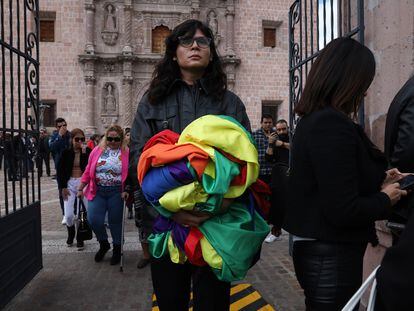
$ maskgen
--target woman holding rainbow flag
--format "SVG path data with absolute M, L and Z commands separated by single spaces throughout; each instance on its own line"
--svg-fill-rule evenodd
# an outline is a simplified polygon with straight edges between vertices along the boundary
M 212 31 L 200 21 L 188 20 L 177 26 L 166 40 L 166 51 L 164 57 L 156 67 L 149 89 L 139 104 L 131 132 L 130 165 L 129 174 L 132 181 L 139 182 L 137 198 L 146 209 L 156 210 L 159 214 L 150 226 L 142 226 L 153 229 L 147 234 L 151 261 L 151 270 L 154 290 L 160 310 L 188 310 L 192 282 L 193 296 L 193 310 L 228 310 L 230 303 L 230 282 L 244 278 L 247 271 L 258 259 L 261 245 L 269 230 L 260 213 L 259 202 L 268 189 L 257 180 L 259 166 L 256 147 L 250 135 L 250 125 L 243 103 L 235 94 L 227 90 L 226 77 L 216 50 Z

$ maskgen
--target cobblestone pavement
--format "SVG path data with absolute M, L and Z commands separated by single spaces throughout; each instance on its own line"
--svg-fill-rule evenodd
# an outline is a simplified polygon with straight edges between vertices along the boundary
M 127 220 L 125 230 L 126 241 L 125 248 L 124 273 L 119 272 L 119 266 L 109 266 L 110 252 L 102 263 L 94 263 L 94 253 L 99 248 L 95 240 L 85 242 L 85 250 L 77 251 L 76 247 L 66 247 L 66 228 L 61 223 L 62 217 L 58 201 L 56 181 L 48 177 L 41 177 L 42 210 L 43 268 L 38 275 L 3 309 L 8 311 L 17 310 L 150 310 L 152 289 L 149 266 L 139 271 L 135 266 L 141 252 L 134 220 Z M 261 259 L 249 272 L 244 282 L 250 283 L 257 289 L 267 302 L 280 311 L 304 310 L 303 295 L 294 275 L 292 261 L 288 254 L 288 235 L 284 234 L 281 241 L 263 245 Z M 2 180 L 0 186 L 4 190 Z

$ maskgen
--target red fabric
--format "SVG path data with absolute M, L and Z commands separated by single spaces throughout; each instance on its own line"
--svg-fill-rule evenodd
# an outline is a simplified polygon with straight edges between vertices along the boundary
M 249 187 L 251 191 L 256 203 L 265 219 L 269 218 L 268 217 L 271 205 L 270 198 L 271 192 L 270 187 L 266 183 L 259 179 L 256 179 L 258 180 Z
M 191 227 L 190 231 L 185 242 L 184 249 L 185 247 L 185 252 L 190 263 L 197 266 L 203 266 L 207 265 L 203 258 L 201 246 L 200 241 L 202 237 L 203 239 L 203 235 L 199 230 L 199 229 L 195 227 Z
M 92 151 L 96 145 L 95 144 L 93 140 L 91 138 L 87 143 L 87 147 L 91 149 Z
M 240 169 L 240 174 L 233 178 L 233 179 L 230 185 L 231 186 L 239 185 L 243 185 L 246 183 L 247 171 L 247 165 L 243 165 Z
M 179 136 L 180 135 L 170 130 L 163 130 L 150 138 L 145 145 L 143 149 L 144 152 L 146 150 L 157 144 L 160 144 L 173 145 L 178 142 Z

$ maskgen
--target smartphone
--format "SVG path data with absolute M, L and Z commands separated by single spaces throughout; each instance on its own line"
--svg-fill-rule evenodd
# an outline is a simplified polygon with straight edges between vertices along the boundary
M 412 174 L 405 176 L 404 178 L 399 181 L 400 187 L 400 189 L 405 190 L 414 190 L 414 175 Z

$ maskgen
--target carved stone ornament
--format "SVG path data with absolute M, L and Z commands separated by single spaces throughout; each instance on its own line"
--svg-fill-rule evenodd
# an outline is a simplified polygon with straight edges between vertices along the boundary
M 190 0 L 142 0 L 142 2 L 147 3 L 165 4 L 178 4 L 187 5 L 191 4 L 192 1 Z
M 103 88 L 102 91 L 101 117 L 105 117 L 118 118 L 119 112 L 118 98 L 118 94 L 115 83 L 106 83 Z
M 218 46 L 219 43 L 221 38 L 220 33 L 219 35 L 218 20 L 217 15 L 214 10 L 211 10 L 207 15 L 207 24 L 212 31 L 214 36 L 215 45 Z
M 109 3 L 110 4 L 106 4 L 104 8 L 104 12 L 103 27 L 101 32 L 102 38 L 105 44 L 110 45 L 115 45 L 117 41 L 119 33 L 118 29 L 119 29 L 118 25 L 119 21 L 117 17 L 117 12 L 116 8 L 113 4 Z

